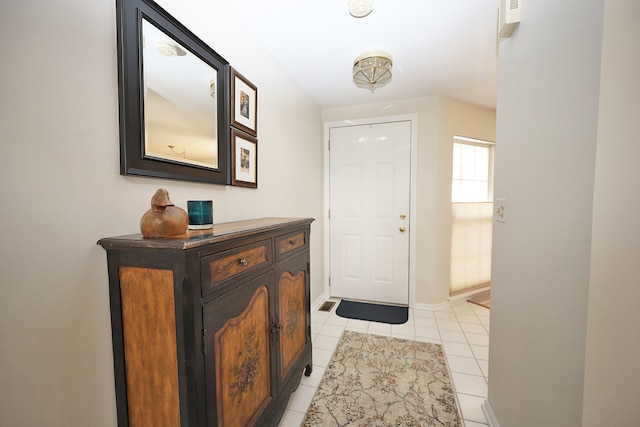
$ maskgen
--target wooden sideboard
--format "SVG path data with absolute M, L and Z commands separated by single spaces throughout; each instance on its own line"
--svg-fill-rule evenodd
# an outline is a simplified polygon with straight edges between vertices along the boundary
M 297 388 L 303 373 L 309 377 L 312 367 L 310 316 L 310 280 L 309 243 L 311 219 L 264 218 L 214 225 L 213 230 L 189 230 L 187 237 L 147 239 L 138 234 L 102 239 L 98 242 L 107 252 L 109 281 L 118 425 L 135 427 L 250 426 L 277 426 L 292 392 Z

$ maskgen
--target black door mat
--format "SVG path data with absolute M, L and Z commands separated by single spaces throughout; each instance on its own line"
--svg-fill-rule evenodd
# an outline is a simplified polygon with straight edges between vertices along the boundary
M 343 299 L 336 310 L 336 315 L 346 318 L 377 322 L 391 324 L 402 324 L 408 322 L 408 307 L 392 306 L 377 304 L 349 301 Z

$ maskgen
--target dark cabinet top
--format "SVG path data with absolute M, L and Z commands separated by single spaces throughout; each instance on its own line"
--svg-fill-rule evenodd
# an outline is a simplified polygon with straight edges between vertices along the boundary
M 159 238 L 146 238 L 139 234 L 134 234 L 100 239 L 98 243 L 106 249 L 123 248 L 153 248 L 176 249 L 189 249 L 211 244 L 222 242 L 259 233 L 277 232 L 282 229 L 298 226 L 307 226 L 315 219 L 311 218 L 293 218 L 272 217 L 215 224 L 212 229 L 202 230 L 188 230 L 186 234 L 179 237 Z

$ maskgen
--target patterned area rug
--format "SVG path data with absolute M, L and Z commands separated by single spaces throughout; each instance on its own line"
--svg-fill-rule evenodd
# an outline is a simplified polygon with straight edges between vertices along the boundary
M 345 331 L 329 364 L 311 403 L 302 425 L 306 427 L 317 426 L 407 427 L 418 426 L 462 426 L 451 381 L 441 345 Z

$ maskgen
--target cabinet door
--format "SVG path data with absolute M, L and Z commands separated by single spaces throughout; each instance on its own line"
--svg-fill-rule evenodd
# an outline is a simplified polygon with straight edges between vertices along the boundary
M 239 287 L 204 306 L 206 395 L 208 425 L 229 427 L 240 426 L 250 426 L 257 422 L 273 400 L 275 387 L 271 369 L 272 342 L 270 338 L 270 302 L 273 292 L 273 273 L 268 273 Z
M 310 319 L 308 315 L 309 293 L 308 252 L 305 252 L 280 265 L 277 271 L 277 292 L 278 298 L 277 302 L 279 319 L 281 326 L 279 337 L 279 362 L 277 366 L 280 392 L 293 375 L 301 375 L 301 359 L 304 355 L 308 355 L 308 360 L 302 363 L 310 365 L 310 348 L 311 344 L 309 326 Z

